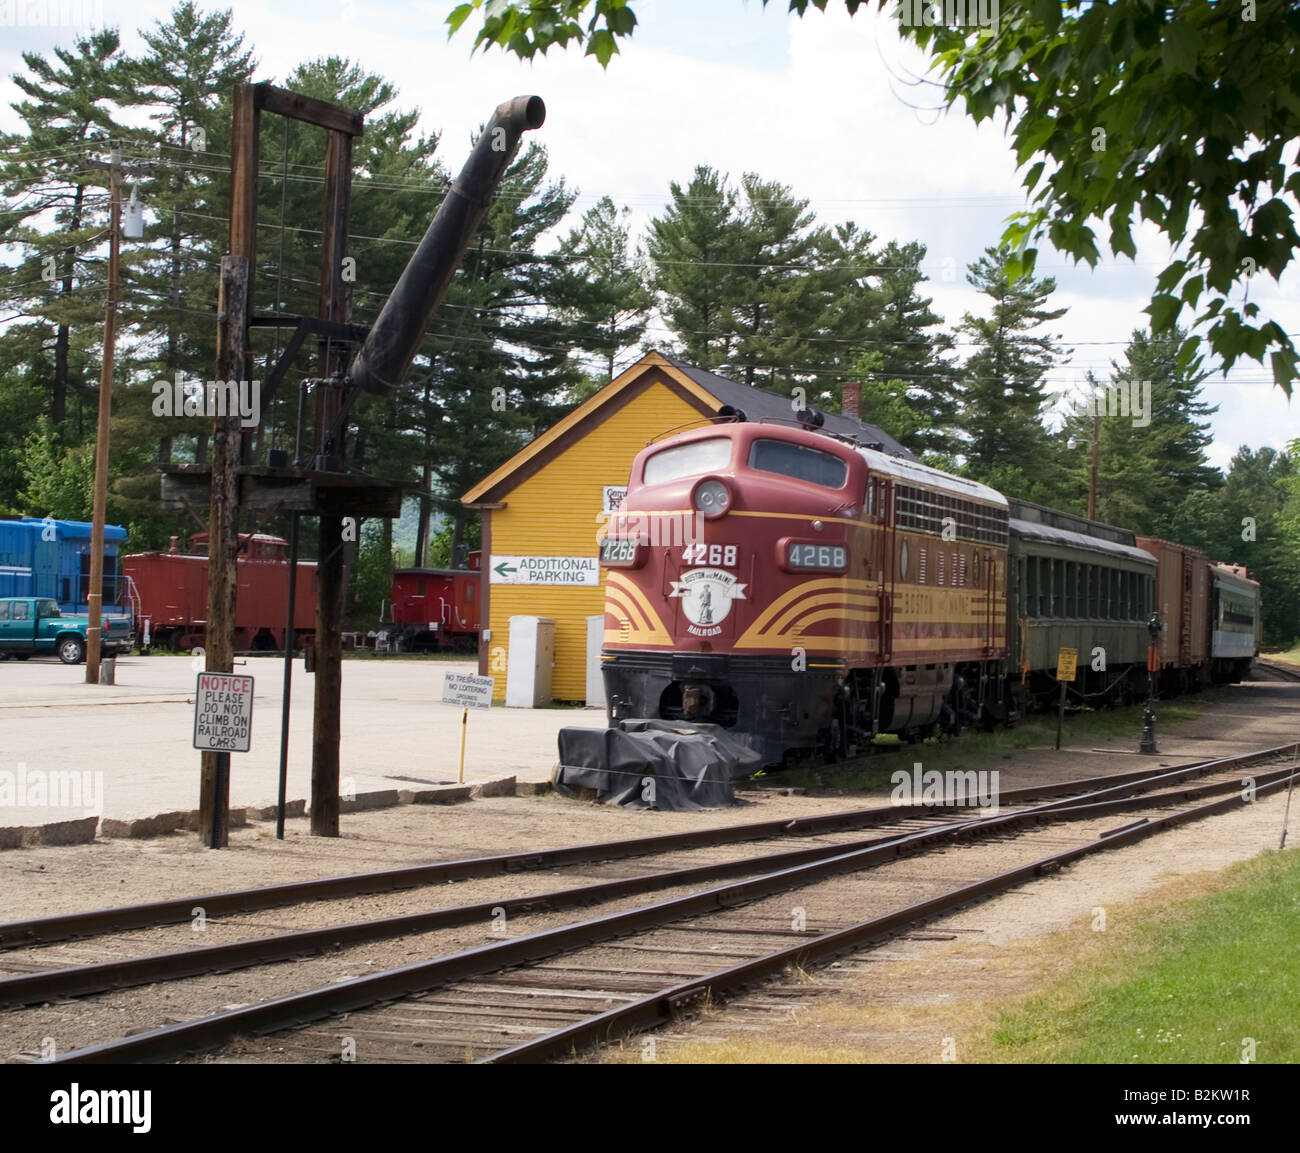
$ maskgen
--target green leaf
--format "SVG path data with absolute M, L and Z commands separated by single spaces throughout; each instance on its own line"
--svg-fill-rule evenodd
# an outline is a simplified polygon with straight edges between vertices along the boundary
M 445 20 L 449 30 L 448 37 L 454 35 L 474 11 L 474 5 L 470 3 L 463 3 L 452 10 Z
M 1055 33 L 1059 25 L 1060 19 L 1060 0 L 1033 0 L 1031 7 L 1032 15 L 1044 28 L 1049 33 Z
M 1182 307 L 1182 302 L 1176 297 L 1166 293 L 1158 293 L 1153 296 L 1150 304 L 1146 310 L 1152 318 L 1151 326 L 1154 333 L 1159 333 L 1166 331 L 1172 327 Z
M 1203 43 L 1199 33 L 1187 19 L 1178 19 L 1168 25 L 1161 46 L 1161 58 L 1164 65 L 1172 70 L 1187 73 L 1195 73 L 1199 54 Z
M 609 29 L 615 36 L 624 37 L 631 35 L 637 22 L 634 12 L 629 7 L 618 7 L 608 13 L 606 20 Z
M 1272 367 L 1275 384 L 1282 389 L 1289 399 L 1293 391 L 1291 386 L 1297 375 L 1297 358 L 1294 351 L 1276 350 L 1270 354 L 1270 362 Z
M 589 37 L 586 55 L 595 55 L 602 68 L 606 67 L 609 61 L 618 50 L 613 34 L 607 30 L 599 30 Z
M 1173 287 L 1185 276 L 1188 264 L 1184 261 L 1175 261 L 1165 268 L 1158 276 L 1156 286 L 1159 291 L 1166 292 Z

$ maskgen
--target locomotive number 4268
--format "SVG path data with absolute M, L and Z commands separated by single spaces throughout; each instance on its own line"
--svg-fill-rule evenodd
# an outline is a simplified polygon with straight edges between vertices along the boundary
M 682 563 L 688 565 L 707 565 L 719 567 L 735 567 L 737 560 L 737 546 L 699 543 L 686 544 L 682 558 Z

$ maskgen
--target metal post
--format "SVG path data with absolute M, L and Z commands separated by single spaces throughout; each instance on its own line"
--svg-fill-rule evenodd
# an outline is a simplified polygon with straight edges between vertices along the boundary
M 1060 693 L 1058 711 L 1058 724 L 1056 734 L 1055 749 L 1059 751 L 1061 744 L 1063 725 L 1063 720 L 1065 709 L 1067 688 L 1066 684 L 1063 680 L 1060 685 Z
M 291 522 L 288 601 L 283 676 L 283 690 L 276 837 L 283 840 L 284 832 L 287 785 L 287 773 L 293 657 L 295 646 L 296 592 L 299 547 L 299 513 L 293 512 Z
M 120 197 L 119 174 L 121 163 L 121 148 L 114 145 L 111 153 L 110 174 L 110 241 L 108 271 L 108 289 L 105 313 L 95 460 L 89 587 L 87 591 L 88 624 L 86 637 L 85 684 L 98 684 L 101 647 L 104 542 L 110 437 L 112 381 L 114 368 L 119 269 Z
M 1144 727 L 1139 748 L 1140 754 L 1158 754 L 1156 735 L 1155 692 L 1156 675 L 1160 666 L 1160 658 L 1158 636 L 1163 627 L 1157 614 L 1153 613 L 1148 623 L 1150 640 L 1148 652 L 1148 680 L 1149 686 L 1148 699 L 1144 709 Z

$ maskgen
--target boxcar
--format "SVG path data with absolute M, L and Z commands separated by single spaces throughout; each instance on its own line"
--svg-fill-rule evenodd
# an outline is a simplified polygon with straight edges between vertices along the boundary
M 1137 537 L 1138 546 L 1156 557 L 1159 567 L 1155 606 L 1162 628 L 1157 638 L 1157 646 L 1161 691 L 1168 692 L 1194 688 L 1206 678 L 1209 660 L 1209 559 L 1202 550 L 1155 538 Z
M 208 588 L 207 533 L 192 534 L 189 554 L 177 552 L 174 537 L 171 551 L 130 554 L 123 559 L 123 571 L 133 585 L 137 616 L 136 634 L 140 644 L 156 644 L 185 649 L 205 644 Z M 238 582 L 234 645 L 238 651 L 282 649 L 287 615 L 288 582 L 287 543 L 283 538 L 261 534 L 241 534 L 237 564 Z M 295 628 L 302 637 L 315 632 L 316 563 L 299 561 L 295 609 Z
M 1078 651 L 1078 678 L 1072 687 L 1086 697 L 1131 701 L 1146 694 L 1147 622 L 1152 611 L 1157 573 L 1157 560 L 1138 545 L 1132 532 L 1019 500 L 1010 501 L 1012 587 L 1009 666 L 1023 692 L 1029 696 L 1054 695 L 1058 650 L 1064 646 Z

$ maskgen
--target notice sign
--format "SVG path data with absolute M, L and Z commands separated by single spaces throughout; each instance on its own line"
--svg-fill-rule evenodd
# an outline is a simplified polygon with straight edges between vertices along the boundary
M 503 556 L 493 555 L 490 559 L 491 584 L 598 586 L 600 582 L 598 557 L 564 556 Z
M 245 752 L 250 750 L 254 686 L 254 678 L 250 676 L 215 672 L 203 672 L 198 675 L 195 703 L 194 748 L 206 751 Z
M 449 673 L 444 676 L 442 703 L 455 705 L 467 708 L 490 708 L 494 685 L 494 677 Z
M 1077 649 L 1061 647 L 1058 652 L 1057 680 L 1063 682 L 1072 682 L 1076 679 L 1077 669 Z

